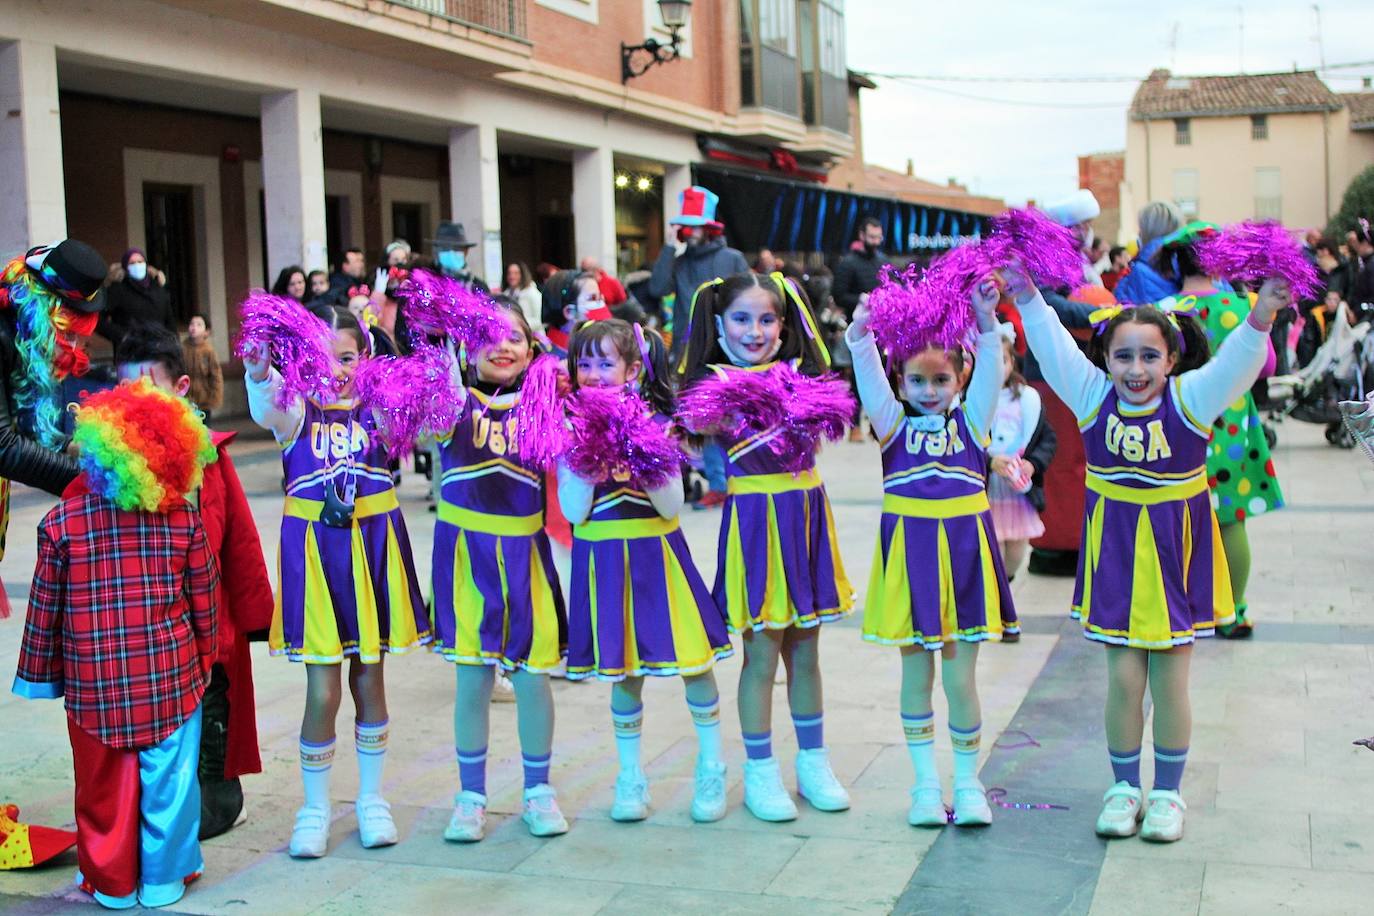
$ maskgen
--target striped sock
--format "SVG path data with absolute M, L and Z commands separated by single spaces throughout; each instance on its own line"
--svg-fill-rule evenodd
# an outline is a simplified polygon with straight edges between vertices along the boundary
M 823 714 L 819 712 L 814 714 L 801 716 L 793 714 L 792 718 L 800 750 L 820 749 L 823 745 Z
M 901 718 L 906 741 L 915 772 L 917 785 L 925 787 L 939 786 L 940 780 L 934 750 L 934 730 L 933 711 L 920 715 L 902 714 Z
M 1155 766 L 1154 785 L 1155 789 L 1178 791 L 1186 763 L 1188 748 L 1172 749 L 1156 745 L 1154 749 Z
M 551 753 L 540 755 L 521 754 L 524 773 L 524 788 L 528 789 L 548 783 L 551 760 Z
M 373 724 L 355 720 L 355 743 L 359 769 L 359 797 L 380 793 L 389 735 L 389 719 L 384 719 Z
M 300 762 L 306 807 L 329 809 L 330 805 L 328 786 L 336 742 L 332 737 L 328 742 L 316 743 L 309 742 L 302 738 L 299 743 Z
M 771 744 L 771 730 L 760 733 L 742 733 L 742 737 L 745 747 L 747 758 L 751 760 L 769 759 L 773 756 Z
M 1138 747 L 1131 751 L 1119 751 L 1108 748 L 1109 758 L 1115 782 L 1125 782 L 1134 787 L 1139 788 L 1141 784 L 1140 772 L 1141 751 Z
M 954 754 L 954 783 L 955 787 L 977 783 L 977 762 L 981 739 L 981 723 L 976 723 L 969 729 L 960 729 L 951 724 L 949 728 Z
M 626 772 L 635 772 L 641 769 L 640 748 L 643 720 L 643 706 L 641 702 L 631 710 L 623 711 L 611 709 L 620 768 Z
M 705 705 L 698 705 L 689 700 L 687 701 L 699 742 L 699 761 L 703 763 L 720 762 L 722 755 L 722 743 L 720 727 L 720 710 L 718 698 Z
M 486 793 L 486 774 L 487 746 L 478 749 L 469 751 L 456 748 L 456 753 L 459 771 L 460 786 L 462 791 L 472 792 L 485 797 Z

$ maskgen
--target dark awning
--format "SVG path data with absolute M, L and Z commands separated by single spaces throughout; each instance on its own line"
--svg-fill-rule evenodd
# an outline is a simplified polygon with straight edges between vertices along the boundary
M 749 252 L 763 248 L 791 252 L 844 253 L 855 238 L 858 222 L 867 215 L 882 221 L 887 240 L 883 249 L 895 255 L 933 254 L 955 246 L 960 240 L 986 232 L 988 216 L 829 189 L 824 186 L 696 164 L 692 166 L 693 182 L 719 195 L 718 219 L 724 224 L 730 246 Z

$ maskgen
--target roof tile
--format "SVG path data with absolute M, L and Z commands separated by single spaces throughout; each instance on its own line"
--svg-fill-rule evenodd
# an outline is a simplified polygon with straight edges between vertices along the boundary
M 1139 86 L 1131 103 L 1130 114 L 1134 120 L 1333 110 L 1342 108 L 1342 101 L 1312 70 L 1264 74 L 1198 76 L 1175 76 L 1166 69 L 1157 69 Z

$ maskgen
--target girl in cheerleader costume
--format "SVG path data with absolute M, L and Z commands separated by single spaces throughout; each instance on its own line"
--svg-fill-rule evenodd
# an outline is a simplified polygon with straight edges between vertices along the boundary
M 1288 284 L 1274 279 L 1264 282 L 1254 307 L 1208 362 L 1208 344 L 1186 301 L 1102 309 L 1092 316 L 1098 330 L 1085 357 L 1037 292 L 1017 270 L 1007 276 L 1024 321 L 1025 334 L 1051 387 L 1078 418 L 1087 458 L 1085 522 L 1073 613 L 1084 622 L 1086 636 L 1107 646 L 1106 734 L 1115 783 L 1106 793 L 1096 829 L 1103 837 L 1131 836 L 1139 830 L 1144 839 L 1167 842 L 1181 839 L 1185 806 L 1179 791 L 1191 730 L 1188 677 L 1193 641 L 1234 620 L 1234 603 L 1218 525 L 1211 506 L 1206 467 L 1211 424 L 1253 384 L 1265 360 L 1269 329 L 1276 313 L 1292 301 Z M 1142 701 L 1148 683 L 1154 707 L 1155 780 L 1143 818 L 1139 767 L 1144 721 Z
M 455 359 L 454 396 L 464 405 L 456 428 L 438 432 L 441 482 L 433 549 L 434 649 L 456 665 L 455 742 L 461 787 L 444 838 L 455 843 L 481 841 L 487 819 L 486 769 L 490 700 L 498 669 L 509 673 L 515 691 L 525 784 L 523 819 L 532 835 L 544 837 L 567 833 L 568 827 L 549 782 L 554 713 L 548 673 L 560 664 L 566 648 L 566 613 L 544 523 L 545 474 L 520 463 L 518 409 L 527 391 L 527 370 L 538 351 L 529 327 L 517 306 L 501 305 L 512 327 L 506 339 L 477 353 L 474 364 L 465 370 Z
M 786 665 L 789 703 L 799 745 L 796 770 L 799 793 L 820 811 L 847 810 L 850 796 L 833 773 L 823 741 L 823 708 L 819 656 L 819 626 L 846 616 L 852 609 L 853 593 L 842 566 L 830 504 L 811 455 L 804 470 L 793 474 L 768 446 L 774 431 L 736 437 L 717 430 L 697 429 L 692 433 L 715 436 L 727 452 L 728 487 L 720 534 L 714 596 L 733 632 L 743 634 L 744 656 L 738 693 L 739 712 L 747 756 L 744 774 L 745 806 L 763 821 L 795 820 L 798 809 L 783 784 L 771 743 L 771 707 L 775 672 L 780 657 Z M 712 376 L 727 380 L 737 373 L 765 371 L 780 362 L 790 362 L 802 375 L 821 375 L 829 362 L 805 293 L 777 273 L 767 276 L 744 273 L 706 283 L 697 291 L 691 312 L 689 338 L 680 370 L 686 390 Z
M 982 718 L 975 677 L 979 643 L 1018 629 L 987 496 L 988 450 L 1003 369 L 1002 341 L 995 315 L 1000 293 L 993 277 L 982 281 L 971 297 L 979 334 L 973 372 L 959 401 L 965 358 L 963 352 L 932 345 L 912 355 L 896 354 L 897 398 L 885 372 L 873 335 L 868 332 L 869 310 L 861 304 L 847 333 L 861 397 L 883 452 L 884 506 L 864 615 L 863 636 L 868 641 L 902 648 L 901 719 L 917 777 L 907 821 L 913 826 L 942 827 L 947 821 L 934 749 L 934 726 L 931 702 L 936 651 L 942 655 L 942 679 L 949 706 L 949 728 L 954 750 L 954 824 L 964 826 L 991 824 L 991 811 L 977 773 Z
M 1246 590 L 1251 564 L 1246 519 L 1283 507 L 1283 499 L 1258 410 L 1251 392 L 1246 391 L 1213 422 L 1207 457 L 1207 474 L 1225 553 L 1235 605 L 1235 622 L 1218 627 L 1218 634 L 1228 638 L 1248 638 L 1254 629 L 1247 617 Z M 1249 295 L 1216 289 L 1215 281 L 1199 266 L 1192 242 L 1220 231 L 1210 223 L 1191 222 L 1165 237 L 1156 264 L 1161 273 L 1180 282 L 1179 301 L 1193 300 L 1193 310 L 1205 330 L 1209 347 L 1214 353 L 1231 333 L 1243 324 L 1251 308 Z
M 559 467 L 559 498 L 565 515 L 574 524 L 573 571 L 570 589 L 569 679 L 594 677 L 612 682 L 611 710 L 620 765 L 611 817 L 620 822 L 646 819 L 651 799 L 640 759 L 644 677 L 681 676 L 699 742 L 691 816 L 698 822 L 717 821 L 726 814 L 725 767 L 721 755 L 718 689 L 711 669 L 717 660 L 734 654 L 725 622 L 694 564 L 677 520 L 685 499 L 680 475 L 674 467 L 658 487 L 647 487 L 626 468 L 600 466 L 595 480 L 578 475 L 564 458 Z M 574 389 L 630 389 L 631 409 L 652 414 L 651 424 L 671 430 L 675 399 L 668 375 L 666 347 L 656 332 L 616 319 L 585 323 L 572 337 L 568 362 Z M 579 456 L 578 467 L 615 461 L 613 453 Z
M 341 666 L 345 656 L 351 658 L 348 682 L 356 707 L 355 733 L 360 791 L 355 804 L 362 846 L 370 848 L 396 844 L 398 834 L 381 788 L 389 728 L 383 673 L 384 654 L 404 653 L 431 640 L 406 529 L 387 463 L 385 443 L 375 413 L 352 397 L 352 375 L 369 354 L 367 332 L 345 308 L 325 305 L 310 309 L 333 333 L 333 353 L 339 367 L 337 396 L 327 403 L 300 396 L 281 407 L 277 396 L 284 383 L 263 345 L 245 354 L 246 383 L 252 419 L 271 431 L 281 447 L 287 490 L 281 530 L 278 594 L 269 636 L 269 652 L 307 664 L 307 699 L 299 743 L 305 803 L 298 813 L 288 849 L 293 857 L 314 858 L 325 855 L 331 811 L 328 783 L 335 750 L 335 723 L 341 700 Z

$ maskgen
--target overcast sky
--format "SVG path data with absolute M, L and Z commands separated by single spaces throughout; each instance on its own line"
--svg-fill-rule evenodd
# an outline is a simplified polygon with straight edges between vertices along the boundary
M 848 0 L 846 13 L 849 68 L 857 71 L 961 77 L 1126 76 L 1142 79 L 1155 67 L 1168 67 L 1176 74 L 1197 75 L 1315 68 L 1321 59 L 1313 4 L 1288 0 L 1245 0 L 1243 21 L 1236 2 L 1175 1 L 1072 3 L 1056 0 Z M 1126 109 L 1136 87 L 1134 82 L 1087 84 L 1022 84 L 998 82 L 909 82 L 878 78 L 879 90 L 862 93 L 864 153 L 869 162 L 901 170 L 911 158 L 919 177 L 941 181 L 953 177 L 977 191 L 1019 204 L 1030 198 L 1049 200 L 1077 188 L 1077 155 L 1125 148 Z M 1359 90 L 1361 76 L 1374 76 L 1374 1 L 1329 0 L 1320 4 L 1325 63 L 1365 62 L 1365 66 L 1323 74 L 1335 92 Z M 1176 47 L 1170 51 L 1170 34 L 1176 29 Z

